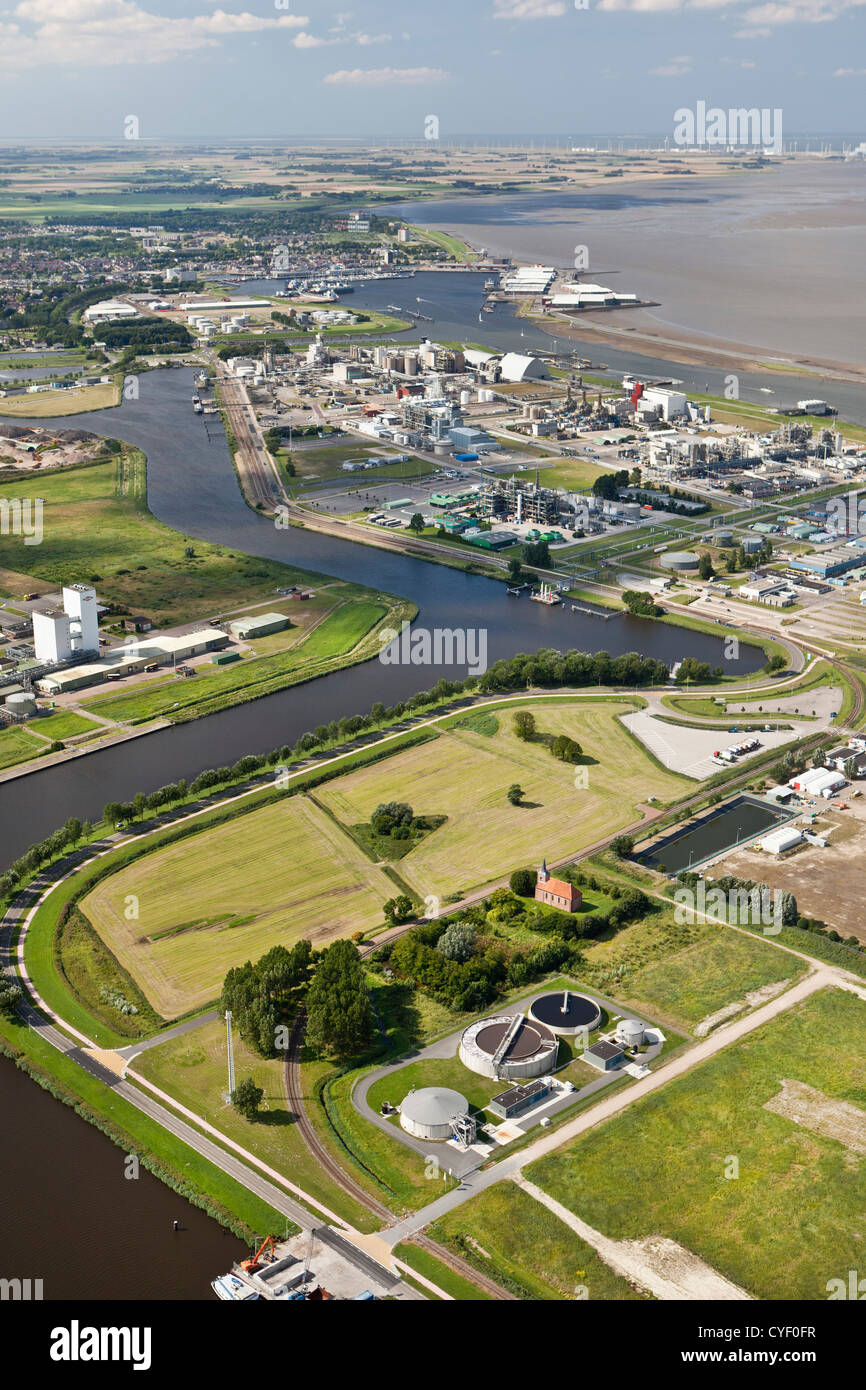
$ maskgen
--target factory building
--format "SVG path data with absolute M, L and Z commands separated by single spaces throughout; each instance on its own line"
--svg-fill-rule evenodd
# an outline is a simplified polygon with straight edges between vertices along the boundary
M 519 383 L 529 380 L 544 380 L 549 378 L 549 372 L 546 366 L 540 359 L 515 353 L 508 353 L 503 356 L 500 366 L 500 377 L 502 381 L 509 383 Z
M 559 517 L 561 500 L 556 491 L 539 486 L 537 473 L 535 484 L 526 483 L 515 476 L 486 480 L 481 491 L 480 503 L 482 514 L 495 519 L 512 519 L 519 523 L 528 522 L 547 524 L 555 523 Z
M 493 1097 L 486 1108 L 503 1120 L 515 1119 L 547 1100 L 551 1093 L 551 1083 L 549 1079 L 538 1079 L 525 1086 L 517 1085 Z
M 33 630 L 36 659 L 41 663 L 54 664 L 68 660 L 76 654 L 99 654 L 98 609 L 95 590 L 89 585 L 73 584 L 63 587 L 63 608 L 33 612 Z
M 620 1045 L 603 1040 L 584 1050 L 580 1058 L 602 1072 L 614 1070 L 624 1058 L 624 1048 Z
M 242 640 L 264 636 L 284 630 L 289 624 L 289 620 L 285 615 L 274 612 L 242 618 L 230 623 L 230 630 L 235 637 Z
M 554 267 L 537 265 L 521 267 L 516 271 L 505 276 L 502 283 L 502 288 L 506 293 L 525 294 L 543 294 L 549 287 L 555 278 L 556 272 Z

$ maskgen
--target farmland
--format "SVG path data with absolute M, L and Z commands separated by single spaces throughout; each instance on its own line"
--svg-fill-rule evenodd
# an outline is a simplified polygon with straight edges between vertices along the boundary
M 522 863 L 535 864 L 543 855 L 555 862 L 638 818 L 637 806 L 651 793 L 663 802 L 681 795 L 690 784 L 684 779 L 657 768 L 623 730 L 616 716 L 630 707 L 616 701 L 593 703 L 578 700 L 535 709 L 539 727 L 546 734 L 567 734 L 581 743 L 587 763 L 588 787 L 575 788 L 575 767 L 554 760 L 544 743 L 522 743 L 513 732 L 510 710 L 502 715 L 498 732 L 489 738 L 466 727 L 449 729 L 432 745 L 407 752 L 383 764 L 360 770 L 321 790 L 321 801 L 347 827 L 367 821 L 379 803 L 395 799 L 408 801 L 419 815 L 446 815 L 448 821 L 401 860 L 401 875 L 420 896 L 458 894 L 494 880 Z M 512 807 L 504 793 L 516 781 L 525 791 L 525 804 Z
M 820 1091 L 829 1116 L 838 1100 L 866 1111 L 862 1057 L 866 1041 L 866 1011 L 860 997 L 829 988 L 815 994 L 700 1066 L 580 1139 L 564 1151 L 530 1166 L 526 1176 L 584 1220 L 610 1238 L 636 1240 L 662 1235 L 675 1240 L 741 1287 L 760 1299 L 817 1300 L 827 1297 L 827 1281 L 862 1263 L 862 1214 L 866 1197 L 866 1168 L 851 1144 L 779 1112 L 779 1097 L 788 1079 Z
M 293 797 L 161 849 L 98 883 L 82 902 L 83 912 L 126 970 L 135 978 L 155 1009 L 169 1019 L 205 1003 L 217 995 L 227 970 L 279 943 L 288 945 L 304 936 L 319 945 L 381 920 L 382 903 L 393 895 L 393 884 L 307 798 Z M 130 898 L 137 903 L 137 918 L 126 918 Z

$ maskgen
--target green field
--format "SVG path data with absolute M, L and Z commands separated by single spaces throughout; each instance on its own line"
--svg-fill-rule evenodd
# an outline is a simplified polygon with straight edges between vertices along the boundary
M 26 729 L 15 726 L 0 731 L 0 771 L 39 756 L 47 750 L 47 746 L 32 737 Z
M 157 521 L 146 505 L 146 461 L 139 451 L 130 451 L 105 462 L 52 474 L 22 477 L 0 487 L 0 497 L 8 487 L 20 498 L 44 497 L 44 538 L 41 545 L 29 548 L 26 557 L 29 574 L 52 585 L 84 580 L 95 583 L 101 601 L 114 602 L 151 618 L 157 627 L 205 618 L 216 611 L 242 607 L 273 597 L 276 588 L 297 584 L 308 586 L 316 577 L 286 565 L 192 539 Z M 18 573 L 23 562 L 20 541 L 13 535 L 0 535 L 0 567 Z M 346 585 L 343 592 L 363 595 L 361 587 Z
M 35 720 L 32 726 L 34 732 L 53 740 L 62 740 L 84 733 L 91 732 L 100 726 L 95 721 L 71 711 L 60 710 Z
M 134 1069 L 301 1188 L 362 1230 L 375 1230 L 378 1224 L 364 1207 L 333 1184 L 310 1154 L 288 1108 L 284 1086 L 284 1067 L 282 1059 L 264 1059 L 252 1050 L 235 1033 L 234 1046 L 237 1077 L 252 1077 L 266 1092 L 258 1121 L 248 1121 L 224 1100 L 227 1071 L 225 1027 L 221 1020 L 208 1022 L 195 1031 L 170 1040 L 141 1054 L 134 1062 Z M 311 1088 L 316 1079 L 330 1071 L 327 1063 L 309 1063 L 302 1068 L 302 1087 L 306 1104 L 312 1103 Z
M 13 417 L 17 416 L 47 418 L 58 417 L 103 409 L 118 405 L 120 397 L 120 383 L 109 383 L 64 390 L 24 394 L 0 398 L 0 416 Z
M 284 649 L 259 657 L 250 657 L 223 668 L 199 667 L 194 678 L 179 680 L 170 674 L 131 687 L 127 692 L 101 695 L 81 703 L 103 717 L 134 724 L 162 717 L 180 720 L 210 713 L 226 705 L 257 696 L 325 672 L 341 657 L 378 653 L 379 645 L 372 637 L 362 650 L 355 650 L 390 611 L 388 605 L 364 599 L 347 599 L 306 637 L 287 648 L 285 634 L 274 634 Z M 351 586 L 335 586 L 336 599 Z M 260 648 L 273 640 L 265 637 L 254 644 Z
M 318 945 L 380 921 L 383 902 L 394 895 L 394 884 L 306 797 L 294 796 L 158 850 L 99 882 L 81 903 L 85 915 L 161 1016 L 171 1018 L 209 1002 L 218 994 L 227 969 L 249 958 L 256 959 L 277 943 L 289 945 L 304 936 Z M 129 894 L 138 900 L 138 917 L 128 921 L 125 912 Z
M 708 935 L 696 944 L 637 970 L 625 983 L 622 996 L 630 1003 L 673 1019 L 677 1023 L 693 1026 L 711 1014 L 751 992 L 783 980 L 791 984 L 803 974 L 806 967 L 798 958 L 760 940 L 726 928 L 707 925 Z
M 610 1269 L 590 1246 L 546 1208 L 510 1181 L 504 1181 L 480 1194 L 428 1227 L 429 1235 L 526 1300 L 575 1300 L 579 1287 L 590 1304 L 602 1300 L 637 1300 L 643 1296 Z
M 848 991 L 824 989 L 656 1093 L 646 1097 L 567 1148 L 530 1166 L 526 1176 L 602 1233 L 617 1240 L 669 1236 L 759 1299 L 825 1300 L 828 1280 L 862 1266 L 866 1169 L 862 1156 L 839 1141 L 764 1107 L 780 1093 L 784 1079 L 805 1083 L 832 1100 L 842 1100 L 866 1112 L 866 1082 L 862 1060 L 866 1046 L 866 1004 Z M 738 1160 L 739 1177 L 726 1178 L 732 1156 Z M 466 1206 L 454 1218 L 466 1222 Z
M 588 788 L 575 788 L 575 768 L 557 761 L 542 743 L 523 743 L 516 738 L 512 725 L 513 708 L 499 714 L 500 728 L 492 737 L 455 726 L 435 742 L 332 782 L 318 793 L 321 800 L 345 827 L 367 821 L 379 802 L 408 800 L 417 814 L 447 816 L 447 822 L 401 859 L 400 874 L 418 894 L 443 897 L 491 882 L 523 864 L 536 864 L 545 855 L 551 862 L 573 853 L 638 818 L 637 804 L 653 793 L 662 802 L 678 798 L 692 784 L 656 766 L 618 724 L 617 713 L 630 707 L 616 701 L 596 703 L 578 700 L 531 705 L 541 732 L 553 734 L 566 733 L 579 741 L 588 759 Z M 524 788 L 526 805 L 510 806 L 504 794 L 514 781 Z

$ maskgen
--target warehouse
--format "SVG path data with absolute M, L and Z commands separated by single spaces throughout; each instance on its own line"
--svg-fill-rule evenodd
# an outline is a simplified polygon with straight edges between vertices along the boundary
M 465 1097 L 455 1090 L 439 1087 L 431 1087 L 410 1091 L 400 1106 L 400 1124 L 405 1131 L 417 1138 L 436 1141 L 448 1140 L 455 1133 L 455 1126 L 469 1115 L 469 1106 Z
M 508 353 L 503 357 L 500 367 L 501 380 L 508 383 L 518 383 L 530 380 L 541 380 L 549 378 L 549 372 L 544 363 L 537 358 L 514 353 Z
M 225 647 L 229 640 L 227 634 L 219 629 L 209 627 L 178 636 L 152 634 L 146 641 L 115 648 L 101 661 L 63 668 L 37 681 L 37 686 L 41 694 L 53 695 L 98 684 L 113 676 L 124 676 L 138 673 L 153 665 L 173 666 L 194 656 L 205 654 Z
M 804 837 L 800 831 L 792 827 L 785 826 L 778 829 L 765 836 L 761 842 L 762 849 L 768 853 L 780 854 L 802 843 Z
M 230 624 L 230 630 L 235 637 L 242 640 L 268 635 L 283 630 L 289 626 L 289 620 L 285 615 L 275 612 L 269 612 L 258 616 L 250 616 L 234 621 Z

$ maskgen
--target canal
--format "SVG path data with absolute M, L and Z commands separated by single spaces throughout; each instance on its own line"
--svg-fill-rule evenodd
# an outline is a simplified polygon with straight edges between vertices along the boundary
M 421 623 L 429 628 L 462 626 L 486 630 L 489 662 L 542 647 L 650 654 L 672 665 L 689 654 L 742 676 L 757 669 L 764 659 L 759 649 L 742 644 L 737 662 L 725 661 L 721 639 L 621 614 L 607 620 L 506 596 L 504 584 L 415 558 L 298 528 L 280 530 L 244 503 L 223 434 L 212 441 L 190 406 L 191 371 L 166 368 L 141 375 L 138 397 L 113 409 L 69 417 L 76 427 L 113 435 L 141 448 L 148 457 L 148 503 L 157 518 L 186 535 L 411 598 L 419 606 Z M 97 819 L 108 800 L 125 800 L 181 777 L 192 779 L 202 768 L 230 764 L 240 757 L 292 742 L 314 725 L 368 709 L 378 699 L 390 705 L 434 684 L 439 677 L 462 678 L 465 668 L 384 665 L 375 660 L 300 686 L 1 784 L 2 861 L 7 863 L 70 817 Z

